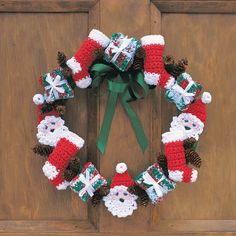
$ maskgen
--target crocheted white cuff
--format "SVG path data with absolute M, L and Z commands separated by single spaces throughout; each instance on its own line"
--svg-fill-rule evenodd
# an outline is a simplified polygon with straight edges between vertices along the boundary
M 71 69 L 73 74 L 79 73 L 82 69 L 80 64 L 75 58 L 75 57 L 70 58 L 72 59 L 67 60 L 66 65 L 67 63 L 67 66 Z
M 84 89 L 82 88 L 87 88 L 92 82 L 92 80 L 90 76 L 86 76 L 86 77 L 77 81 L 75 81 L 75 82 L 77 86 L 78 87 Z
M 88 37 L 92 39 L 101 45 L 101 46 L 105 48 L 106 47 L 107 47 L 110 41 L 110 39 L 104 34 L 100 31 L 95 29 L 92 29 L 94 30 L 90 30 L 92 31 L 90 32 Z
M 141 38 L 141 42 L 142 46 L 154 44 L 157 45 L 163 45 L 165 44 L 164 37 L 161 35 L 148 35 L 146 36 L 145 36 Z

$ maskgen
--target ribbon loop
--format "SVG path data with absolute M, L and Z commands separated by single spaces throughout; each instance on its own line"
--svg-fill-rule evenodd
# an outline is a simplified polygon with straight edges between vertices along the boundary
M 47 74 L 46 81 L 49 85 L 46 86 L 45 89 L 50 89 L 49 94 L 50 98 L 52 94 L 53 93 L 56 98 L 58 94 L 59 91 L 59 93 L 63 93 L 65 92 L 64 88 L 58 86 L 60 86 L 64 84 L 64 81 L 61 81 L 61 78 L 58 74 L 53 81 L 52 76 L 51 78 L 50 74 Z

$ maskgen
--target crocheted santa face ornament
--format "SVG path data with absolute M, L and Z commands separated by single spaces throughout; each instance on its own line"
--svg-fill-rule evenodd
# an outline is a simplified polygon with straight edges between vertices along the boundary
M 196 100 L 193 104 L 192 104 L 182 113 L 178 116 L 173 117 L 173 119 L 171 123 L 170 131 L 178 131 L 182 130 L 185 134 L 185 138 L 189 138 L 193 137 L 197 140 L 199 139 L 199 135 L 203 132 L 204 125 L 207 117 L 206 107 L 205 104 L 207 104 L 211 102 L 211 94 L 205 91 L 202 95 L 201 99 Z
M 137 209 L 137 203 L 136 201 L 138 197 L 135 195 L 128 192 L 128 187 L 134 184 L 134 182 L 130 176 L 127 171 L 127 165 L 124 163 L 118 163 L 116 167 L 116 173 L 112 180 L 112 183 L 110 187 L 110 193 L 106 196 L 103 199 L 105 203 L 105 205 L 112 214 L 114 216 L 116 216 L 120 218 L 129 216 L 133 214 L 133 211 Z

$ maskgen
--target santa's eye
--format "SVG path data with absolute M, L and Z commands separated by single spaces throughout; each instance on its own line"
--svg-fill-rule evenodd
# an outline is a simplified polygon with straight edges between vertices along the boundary
M 187 123 L 189 121 L 185 119 L 184 122 Z
M 55 122 L 51 122 L 52 125 L 55 125 Z
M 124 196 L 127 196 L 129 194 L 126 192 L 124 192 Z
M 196 127 L 196 124 L 194 123 L 191 125 L 194 127 Z
M 118 196 L 119 194 L 119 192 L 116 192 L 115 195 Z
M 45 129 L 49 128 L 47 127 L 49 126 L 45 125 Z

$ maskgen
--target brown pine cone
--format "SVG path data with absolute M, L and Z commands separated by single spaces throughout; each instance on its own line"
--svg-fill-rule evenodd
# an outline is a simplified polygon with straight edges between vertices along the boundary
M 39 155 L 42 156 L 48 157 L 52 152 L 54 148 L 48 145 L 38 144 L 33 147 L 33 151 L 34 153 Z
M 144 62 L 142 58 L 139 58 L 135 56 L 134 59 L 132 66 L 134 70 L 142 70 L 144 66 Z
M 186 59 L 182 59 L 178 61 L 178 62 L 174 67 L 173 72 L 172 70 L 172 75 L 176 78 L 182 74 L 183 73 L 184 73 L 187 67 L 188 63 L 187 59 L 185 58 Z
M 59 66 L 63 68 L 67 67 L 66 61 L 67 61 L 66 55 L 62 52 L 58 52 L 57 57 L 57 61 Z
M 133 185 L 129 187 L 128 190 L 129 192 L 138 196 L 138 203 L 141 205 L 146 207 L 147 206 L 149 202 L 149 198 L 145 190 L 144 190 L 140 187 L 137 185 Z
M 42 105 L 41 111 L 42 115 L 44 113 L 48 113 L 54 110 L 54 104 L 52 103 L 53 104 L 46 103 Z
M 101 196 L 98 190 L 94 192 L 94 194 L 91 199 L 91 203 L 93 207 L 96 207 L 101 201 L 103 197 L 104 196 Z
M 72 77 L 72 70 L 67 66 L 66 66 L 62 68 L 62 73 L 66 80 L 67 78 L 67 81 L 69 77 Z
M 145 51 L 143 47 L 138 47 L 140 48 L 137 48 L 135 53 L 135 57 L 144 59 L 146 55 L 145 52 Z
M 97 50 L 96 48 L 94 52 L 96 59 L 100 59 L 103 58 L 104 54 L 104 49 L 101 49 L 97 48 Z
M 192 138 L 187 138 L 189 139 L 184 140 L 184 149 L 188 149 L 192 148 L 195 143 L 196 143 L 196 139 Z
M 185 150 L 185 155 L 186 161 L 190 163 L 192 165 L 198 168 L 200 168 L 202 163 L 202 161 L 200 157 L 196 151 L 190 149 L 186 149 L 188 150 Z
M 103 198 L 103 196 L 107 196 L 109 194 L 110 190 L 108 186 L 103 186 L 99 189 L 99 193 Z
M 69 182 L 73 180 L 72 179 L 76 177 L 77 176 L 77 172 L 76 172 L 71 169 L 70 169 L 67 167 L 64 171 L 62 175 L 65 180 Z
M 63 105 L 56 105 L 55 108 L 57 109 L 55 109 L 60 116 L 65 114 L 66 110 L 66 107 Z
M 174 65 L 174 61 L 175 63 L 173 56 L 171 55 L 167 55 L 163 57 L 164 64 L 167 65 Z
M 79 157 L 75 156 L 71 158 L 69 162 L 68 168 L 73 171 L 77 173 L 78 174 L 80 170 L 80 161 Z
M 157 158 L 158 165 L 160 166 L 165 176 L 168 178 L 169 175 L 168 170 L 167 164 L 167 160 L 165 155 L 160 153 L 158 157 Z

